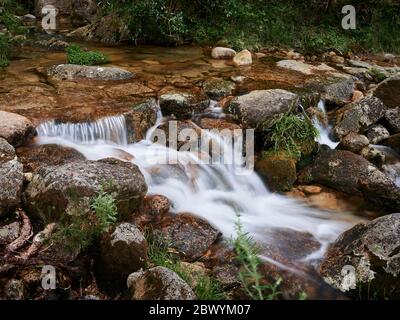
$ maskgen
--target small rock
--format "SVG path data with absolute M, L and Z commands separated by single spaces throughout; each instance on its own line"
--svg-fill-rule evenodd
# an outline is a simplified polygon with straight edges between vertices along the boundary
M 360 91 L 359 90 L 355 90 L 353 93 L 353 95 L 351 99 L 352 102 L 356 102 L 362 99 L 363 97 L 364 99 L 364 94 Z
M 289 51 L 287 54 L 287 58 L 291 60 L 299 60 L 301 58 L 301 54 L 293 51 Z
M 30 138 L 35 134 L 35 128 L 31 122 L 27 118 L 17 114 L 3 111 L 0 111 L 0 120 L 1 118 L 0 127 L 0 138 L 4 138 L 9 143 L 15 147 L 21 146 L 23 144 Z
M 307 186 L 303 186 L 299 187 L 301 191 L 305 192 L 304 193 L 312 195 L 313 194 L 317 194 L 321 193 L 322 189 L 320 186 L 310 185 L 305 185 Z
M 203 88 L 206 93 L 211 99 L 215 100 L 219 100 L 224 97 L 231 95 L 233 91 L 235 88 L 235 84 L 230 81 L 228 81 L 221 79 L 208 79 L 210 80 L 206 80 L 203 84 Z
M 397 108 L 389 109 L 385 112 L 384 120 L 387 127 L 392 134 L 395 134 L 400 132 L 400 107 Z
M 390 133 L 389 132 L 384 126 L 380 125 L 373 125 L 367 132 L 367 137 L 370 141 L 373 144 L 377 144 L 386 139 L 390 137 Z
M 190 286 L 186 283 L 174 272 L 164 267 L 155 267 L 143 272 L 144 271 L 137 272 L 130 274 L 127 280 L 127 285 L 129 289 L 131 300 L 195 300 L 196 296 Z
M 342 64 L 346 61 L 345 60 L 343 57 L 336 55 L 330 57 L 331 62 L 338 64 Z
M 363 148 L 369 145 L 369 141 L 367 137 L 353 132 L 352 132 L 347 135 L 341 140 L 341 145 L 338 147 L 341 149 L 348 150 L 355 153 L 359 153 Z
M 250 51 L 246 49 L 241 51 L 234 56 L 233 61 L 234 65 L 239 67 L 242 66 L 247 66 L 252 64 L 252 56 Z
M 378 98 L 389 108 L 393 108 L 400 107 L 400 74 L 395 76 L 391 77 L 380 83 L 377 87 L 373 89 L 373 95 Z
M 18 222 L 13 222 L 13 223 L 0 227 L 0 246 L 6 245 L 18 238 L 19 234 L 20 227 Z
M 392 135 L 387 139 L 382 142 L 384 145 L 389 147 L 393 149 L 398 153 L 400 153 L 400 133 L 399 133 Z
M 137 227 L 130 223 L 121 223 L 115 227 L 108 233 L 103 236 L 100 245 L 100 253 L 95 265 L 96 275 L 96 279 L 100 287 L 111 293 L 125 290 L 126 280 L 128 275 L 145 267 L 147 259 L 147 242 L 143 235 Z
M 381 167 L 385 162 L 386 158 L 385 153 L 378 149 L 372 146 L 366 146 L 360 151 L 360 155 L 378 167 Z
M 12 279 L 11 278 L 6 284 L 4 288 L 4 295 L 6 300 L 24 300 L 26 297 L 26 290 L 24 284 L 22 280 Z
M 236 83 L 240 83 L 244 81 L 247 78 L 244 76 L 240 76 L 240 75 L 238 76 L 231 76 L 231 80 Z
M 22 21 L 25 23 L 34 23 L 36 21 L 36 17 L 34 15 L 30 14 L 27 14 L 22 17 Z
M 223 47 L 215 47 L 214 49 L 213 47 L 211 54 L 212 58 L 217 59 L 231 59 L 236 55 L 236 51 L 232 49 Z
M 368 63 L 363 61 L 355 60 L 349 60 L 348 63 L 350 66 L 358 68 L 372 69 L 372 65 L 371 65 Z

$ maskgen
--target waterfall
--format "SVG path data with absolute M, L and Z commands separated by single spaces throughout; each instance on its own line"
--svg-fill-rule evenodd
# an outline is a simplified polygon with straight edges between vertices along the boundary
M 93 122 L 71 123 L 58 122 L 53 120 L 40 124 L 37 128 L 37 133 L 39 137 L 51 137 L 64 139 L 75 143 L 92 145 L 100 142 L 113 143 L 119 145 L 127 145 L 127 130 L 125 117 L 122 115 L 118 115 L 120 116 L 106 117 Z
M 313 123 L 319 134 L 317 141 L 321 144 L 328 145 L 331 149 L 335 149 L 339 143 L 338 142 L 334 142 L 330 137 L 330 133 L 332 129 L 332 128 L 329 124 L 325 125 L 315 116 L 313 120 Z M 323 114 L 325 119 L 327 120 L 327 114 L 324 101 L 320 100 L 318 104 L 318 108 Z
M 323 254 L 324 248 L 342 232 L 350 227 L 352 223 L 348 221 L 348 216 L 337 214 L 333 215 L 307 206 L 293 199 L 277 194 L 269 192 L 259 176 L 252 171 L 245 175 L 236 175 L 234 166 L 222 164 L 205 165 L 200 162 L 196 155 L 190 152 L 173 150 L 149 140 L 152 133 L 161 121 L 161 114 L 156 126 L 150 129 L 146 139 L 137 143 L 126 145 L 126 138 L 121 137 L 123 126 L 110 126 L 123 120 L 119 117 L 103 119 L 91 125 L 85 124 L 85 134 L 82 134 L 82 126 L 71 124 L 60 125 L 52 122 L 40 126 L 38 142 L 42 144 L 53 143 L 74 148 L 83 154 L 88 160 L 96 160 L 107 157 L 118 157 L 115 142 L 119 144 L 118 148 L 133 156 L 132 162 L 139 166 L 144 175 L 149 188 L 149 194 L 160 194 L 170 198 L 172 213 L 189 212 L 204 218 L 219 229 L 227 238 L 235 234 L 235 223 L 239 214 L 245 229 L 260 243 L 273 244 L 275 240 L 272 231 L 279 229 L 291 229 L 297 232 L 303 232 L 311 234 L 321 243 L 323 249 L 319 250 L 317 255 Z M 179 162 L 175 165 L 163 164 L 157 164 L 158 158 L 164 157 L 168 153 L 174 153 Z M 107 131 L 107 134 L 88 134 L 98 128 L 100 122 L 110 131 L 113 127 L 117 132 Z M 218 143 L 223 144 L 223 140 L 210 136 Z M 229 144 L 222 147 L 233 149 Z

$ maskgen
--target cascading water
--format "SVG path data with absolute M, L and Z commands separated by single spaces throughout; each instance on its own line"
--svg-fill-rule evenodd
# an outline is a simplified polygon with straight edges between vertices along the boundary
M 394 150 L 389 147 L 381 145 L 372 145 L 372 147 L 373 147 L 380 151 L 384 153 L 385 157 L 385 164 L 382 165 L 382 170 L 386 173 L 388 177 L 392 179 L 397 186 L 400 187 L 400 155 Z
M 331 127 L 329 124 L 325 125 L 315 116 L 313 120 L 313 123 L 319 134 L 317 141 L 321 144 L 328 145 L 331 149 L 335 149 L 339 143 L 338 142 L 334 142 L 330 137 Z M 318 108 L 322 113 L 324 118 L 327 120 L 327 114 L 324 101 L 320 100 L 318 104 Z
M 347 217 L 336 214 L 333 219 L 331 214 L 308 207 L 298 201 L 276 194 L 269 192 L 257 174 L 252 171 L 237 176 L 234 165 L 216 164 L 211 165 L 201 164 L 196 154 L 185 151 L 177 151 L 153 142 L 149 139 L 152 133 L 161 122 L 161 114 L 156 126 L 150 129 L 146 139 L 137 143 L 127 145 L 123 139 L 118 148 L 133 156 L 133 162 L 139 166 L 145 176 L 149 189 L 149 194 L 162 194 L 169 198 L 172 204 L 172 211 L 176 213 L 183 212 L 189 212 L 204 218 L 221 230 L 226 237 L 233 235 L 238 213 L 245 229 L 259 242 L 273 245 L 275 241 L 272 230 L 287 229 L 312 234 L 322 245 L 320 250 L 311 256 L 316 258 L 323 253 L 327 244 L 337 238 L 340 233 L 352 225 Z M 63 128 L 54 122 L 50 122 L 40 126 L 38 132 L 38 143 L 43 144 L 55 143 L 65 146 L 74 148 L 83 154 L 88 160 L 96 160 L 107 157 L 118 157 L 115 142 L 120 140 L 109 139 L 113 136 L 110 124 L 120 123 L 120 117 L 116 117 L 114 121 L 109 118 L 97 121 L 95 126 L 88 125 L 91 129 L 71 124 L 64 124 Z M 159 164 L 161 159 L 165 159 L 166 154 L 174 154 L 179 162 L 175 165 Z M 82 131 L 87 132 L 101 124 L 107 127 L 103 129 L 98 128 L 95 135 L 82 135 Z M 217 143 L 225 143 L 216 136 L 210 135 L 210 139 L 215 139 Z M 231 145 L 224 144 L 223 148 L 232 149 Z M 238 151 L 234 151 L 233 157 L 239 156 Z M 113 130 L 123 130 L 118 125 Z

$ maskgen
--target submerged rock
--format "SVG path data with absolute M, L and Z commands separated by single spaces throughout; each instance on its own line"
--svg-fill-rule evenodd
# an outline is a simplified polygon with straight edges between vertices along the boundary
M 15 150 L 7 141 L 0 137 L 0 216 L 15 208 L 20 204 L 24 178 L 23 173 L 23 168 L 22 164 L 18 161 L 15 155 Z
M 6 140 L 12 145 L 16 147 L 21 145 L 25 143 L 27 139 L 33 136 L 35 132 L 35 129 L 32 123 L 27 118 L 17 114 L 3 111 L 0 111 L 0 138 L 4 138 Z
M 235 89 L 235 85 L 233 82 L 221 79 L 208 79 L 210 80 L 206 80 L 203 84 L 203 88 L 206 93 L 211 99 L 218 100 L 224 97 L 231 95 L 234 89 Z
M 213 47 L 211 54 L 212 58 L 217 59 L 232 59 L 236 54 L 235 50 L 229 48 L 221 47 L 215 47 L 214 49 Z
M 400 107 L 400 75 L 396 75 L 387 79 L 379 84 L 373 91 L 373 95 L 381 100 L 387 107 L 391 108 Z
M 24 195 L 24 199 L 25 205 L 29 208 L 29 212 L 47 222 L 56 221 L 66 214 L 71 215 L 83 214 L 88 211 L 92 200 L 103 185 L 107 192 L 114 196 L 118 209 L 119 217 L 123 217 L 131 214 L 140 203 L 147 191 L 147 186 L 142 174 L 136 165 L 115 159 L 106 159 L 98 161 L 77 161 L 58 166 L 41 167 L 34 175 L 32 181 L 28 186 Z
M 242 66 L 248 66 L 252 64 L 252 56 L 250 51 L 248 50 L 242 50 L 234 56 L 233 61 L 234 65 L 239 67 Z
M 276 89 L 270 90 L 259 90 L 253 91 L 248 94 L 236 97 L 230 103 L 227 111 L 230 113 L 247 128 L 254 128 L 260 130 L 264 130 L 272 126 L 279 116 L 294 109 L 299 102 L 299 96 L 286 90 Z
M 335 134 L 339 137 L 343 137 L 352 132 L 355 133 L 364 133 L 369 127 L 377 122 L 384 117 L 386 109 L 385 105 L 378 99 L 374 97 L 366 97 L 358 101 L 349 104 L 339 111 L 336 123 L 334 130 Z
M 198 260 L 221 235 L 221 233 L 214 227 L 206 221 L 193 215 L 184 213 L 182 214 L 174 215 L 165 219 L 155 228 L 155 234 L 163 239 L 179 252 L 185 260 L 190 261 Z
M 135 75 L 128 71 L 119 68 L 113 67 L 107 67 L 89 66 L 69 64 L 61 64 L 49 68 L 47 74 L 57 80 L 90 80 L 109 81 L 113 81 L 132 79 Z
M 100 252 L 95 264 L 96 276 L 97 283 L 108 292 L 119 292 L 126 290 L 126 280 L 128 275 L 145 267 L 147 260 L 147 242 L 140 230 L 134 225 L 130 223 L 121 223 L 113 228 L 110 232 L 103 235 L 100 245 Z
M 319 154 L 310 166 L 306 167 L 302 172 L 299 179 L 305 182 L 315 182 L 349 194 L 362 194 L 366 200 L 388 210 L 400 210 L 400 190 L 388 176 L 382 172 L 375 166 L 361 156 L 355 154 L 349 151 L 324 149 Z
M 364 224 L 359 224 L 342 234 L 330 247 L 320 268 L 321 273 L 327 283 L 357 298 L 368 299 L 400 299 L 400 255 L 399 251 L 400 241 L 400 213 L 384 216 Z
M 133 273 L 129 276 L 127 282 L 130 294 L 130 298 L 133 300 L 195 300 L 196 296 L 190 286 L 186 283 L 174 272 L 164 267 L 155 267 L 143 272 L 144 271 Z
M 159 94 L 159 101 L 161 109 L 164 115 L 174 115 L 178 119 L 189 119 L 194 113 L 198 113 L 204 110 L 209 107 L 210 100 L 205 93 L 200 90 L 188 90 L 182 89 L 168 88 L 164 88 Z

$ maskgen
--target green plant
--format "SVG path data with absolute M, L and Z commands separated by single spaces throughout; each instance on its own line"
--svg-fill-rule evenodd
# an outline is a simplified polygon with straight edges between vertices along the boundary
M 159 237 L 155 237 L 151 231 L 147 230 L 145 234 L 148 242 L 148 257 L 155 266 L 161 266 L 170 269 L 179 275 L 185 282 L 191 286 L 196 295 L 199 300 L 221 300 L 225 298 L 225 294 L 222 289 L 220 283 L 214 278 L 205 274 L 198 274 L 194 275 L 182 266 L 181 262 L 178 257 L 174 254 L 174 250 L 170 248 L 169 242 L 165 239 L 160 239 Z
M 300 159 L 302 155 L 302 150 L 307 142 L 313 143 L 315 139 L 318 135 L 318 131 L 307 117 L 301 117 L 291 113 L 287 113 L 280 116 L 272 127 L 263 132 L 265 147 L 269 148 L 271 144 L 275 152 L 284 151 L 291 157 L 296 159 Z
M 56 241 L 63 241 L 67 249 L 71 251 L 79 250 L 83 250 L 90 246 L 96 238 L 97 238 L 111 226 L 117 219 L 117 207 L 114 198 L 109 194 L 105 192 L 103 187 L 101 187 L 96 196 L 92 201 L 90 208 L 93 209 L 86 213 L 72 216 L 69 221 L 65 222 L 60 225 L 52 236 L 50 240 Z
M 67 62 L 68 63 L 72 64 L 85 65 L 94 65 L 103 64 L 109 62 L 109 60 L 108 56 L 104 54 L 97 51 L 85 51 L 78 45 L 76 45 L 72 44 L 74 45 L 70 45 L 66 48 Z
M 278 288 L 282 280 L 278 279 L 275 283 L 266 283 L 264 278 L 259 270 L 262 262 L 259 256 L 260 249 L 254 241 L 243 229 L 239 216 L 236 223 L 236 238 L 232 242 L 236 255 L 236 259 L 240 264 L 242 269 L 239 273 L 238 277 L 247 295 L 254 300 L 272 300 L 278 298 L 280 294 Z
M 0 35 L 0 67 L 5 67 L 9 65 L 9 60 L 10 46 L 8 41 L 8 37 L 4 36 L 5 35 Z

